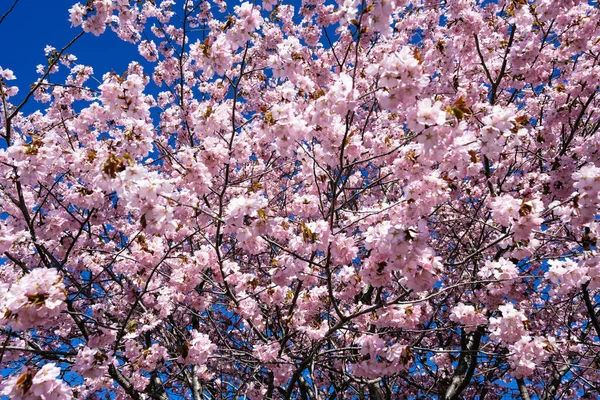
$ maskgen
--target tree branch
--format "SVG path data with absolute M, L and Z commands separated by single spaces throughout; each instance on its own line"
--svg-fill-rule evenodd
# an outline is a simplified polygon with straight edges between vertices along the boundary
M 19 1 L 20 0 L 15 0 L 10 8 L 0 19 L 0 24 L 2 24 L 2 23 L 8 15 L 12 12 Z

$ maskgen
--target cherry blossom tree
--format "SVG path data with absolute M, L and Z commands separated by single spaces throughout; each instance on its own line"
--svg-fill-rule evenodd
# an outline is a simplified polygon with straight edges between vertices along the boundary
M 189 0 L 90 0 L 69 9 L 75 39 L 61 48 L 48 47 L 36 82 L 20 82 L 4 58 L 0 71 L 0 336 L 1 394 L 12 399 L 476 399 L 553 399 L 596 398 L 600 390 L 600 259 L 596 245 L 600 183 L 600 13 L 596 2 L 569 0 L 304 0 L 298 3 Z M 125 71 L 104 73 L 79 63 L 69 48 L 83 35 L 116 35 L 140 51 Z

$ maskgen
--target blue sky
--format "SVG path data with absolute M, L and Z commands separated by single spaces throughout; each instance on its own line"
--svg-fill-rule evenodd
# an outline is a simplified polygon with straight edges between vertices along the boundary
M 20 92 L 16 100 L 20 100 L 31 83 L 37 79 L 36 66 L 46 62 L 44 47 L 48 45 L 60 49 L 69 42 L 81 31 L 81 27 L 71 27 L 68 9 L 78 1 L 74 0 L 19 0 L 13 11 L 0 26 L 0 67 L 12 69 L 18 79 L 13 84 L 19 86 Z M 119 71 L 124 71 L 131 60 L 142 59 L 137 53 L 136 46 L 123 42 L 111 31 L 107 30 L 106 34 L 96 37 L 90 34 L 86 34 L 74 45 L 69 53 L 78 56 L 78 63 L 93 66 L 95 77 L 101 77 L 104 73 L 112 70 Z M 9 9 L 15 0 L 0 0 L 0 19 Z

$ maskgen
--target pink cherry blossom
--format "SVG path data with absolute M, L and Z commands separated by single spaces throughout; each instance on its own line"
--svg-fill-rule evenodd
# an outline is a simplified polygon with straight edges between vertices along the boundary
M 56 270 L 50 269 L 35 269 L 11 284 L 6 292 L 0 296 L 0 308 L 2 315 L 0 322 L 5 327 L 11 326 L 15 329 L 27 329 L 39 326 L 44 326 L 52 323 L 66 307 L 65 301 L 66 295 L 62 279 Z
M 218 0 L 92 0 L 72 5 L 52 27 L 71 31 L 73 41 L 49 44 L 29 57 L 4 60 L 0 72 L 0 336 L 1 396 L 19 399 L 202 399 L 356 399 L 595 398 L 598 381 L 600 258 L 598 254 L 600 177 L 600 11 L 594 2 L 566 0 L 437 1 L 383 0 L 228 1 Z M 130 47 L 132 54 L 111 53 L 103 65 L 87 65 L 81 45 L 91 52 L 110 37 Z M 40 6 L 2 16 L 36 20 Z M 0 33 L 9 38 L 19 33 L 7 30 L 14 23 L 0 25 Z M 38 72 L 31 83 L 19 68 Z
M 442 109 L 442 104 L 438 102 L 433 103 L 431 99 L 427 98 L 418 102 L 418 109 L 416 121 L 422 125 L 442 125 L 446 120 L 446 113 Z
M 523 312 L 515 308 L 511 302 L 497 307 L 501 315 L 497 317 L 490 318 L 490 323 L 491 337 L 508 343 L 516 343 L 522 336 L 527 334 L 527 330 L 524 323 L 528 320 Z
M 15 375 L 6 382 L 3 389 L 0 393 L 13 399 L 30 400 L 35 400 L 54 399 L 59 400 L 72 398 L 73 394 L 70 388 L 61 380 L 58 377 L 61 372 L 60 368 L 53 363 L 45 364 L 45 365 L 37 371 L 27 370 L 20 375 Z
M 475 310 L 474 306 L 470 305 L 466 305 L 462 303 L 458 303 L 453 309 L 450 318 L 453 321 L 458 322 L 465 325 L 465 330 L 470 331 L 474 331 L 477 325 L 487 324 L 487 319 L 485 315 L 482 311 Z

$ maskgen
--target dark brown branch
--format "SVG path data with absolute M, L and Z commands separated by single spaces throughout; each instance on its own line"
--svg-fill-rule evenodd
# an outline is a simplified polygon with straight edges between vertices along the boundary
M 132 385 L 129 381 L 114 365 L 109 365 L 109 374 L 123 389 L 132 399 L 136 400 L 140 400 L 141 398 L 138 392 L 134 389 Z
M 600 338 L 600 323 L 596 314 L 594 306 L 589 295 L 588 289 L 589 282 L 582 286 L 583 298 L 593 326 L 599 338 Z
M 523 379 L 524 378 L 518 378 L 516 379 L 518 386 L 519 392 L 521 396 L 522 400 L 530 400 L 530 398 L 528 390 Z
M 2 23 L 8 15 L 12 12 L 19 1 L 20 0 L 15 0 L 11 7 L 0 19 L 0 24 L 2 24 Z
M 450 384 L 444 395 L 444 400 L 455 400 L 459 398 L 463 390 L 467 387 L 473 376 L 477 365 L 477 353 L 482 335 L 482 328 L 480 328 L 470 337 L 465 333 L 463 332 L 461 340 L 462 344 L 462 350 L 467 350 L 461 352 L 459 358 L 458 365 Z

